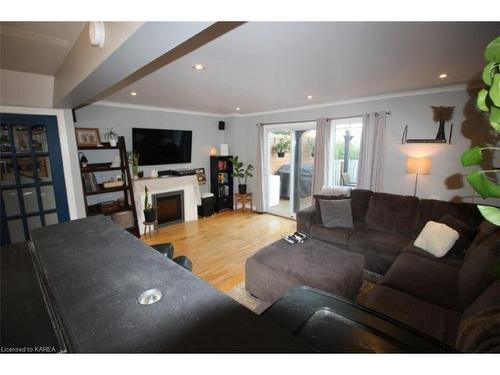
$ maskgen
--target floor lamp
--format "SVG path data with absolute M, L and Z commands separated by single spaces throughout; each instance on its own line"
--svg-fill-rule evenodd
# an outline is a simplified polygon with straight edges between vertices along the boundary
M 421 175 L 428 175 L 430 171 L 431 163 L 431 158 L 421 158 L 407 157 L 407 173 L 416 175 L 415 180 L 414 193 L 415 197 L 417 192 L 418 176 Z

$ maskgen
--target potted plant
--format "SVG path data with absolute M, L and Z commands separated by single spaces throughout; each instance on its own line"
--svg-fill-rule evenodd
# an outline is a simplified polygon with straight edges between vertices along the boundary
M 104 135 L 105 138 L 109 143 L 111 147 L 115 147 L 117 146 L 118 138 L 118 134 L 113 131 L 113 127 L 110 129 L 106 128 L 106 132 Z
M 129 151 L 128 153 L 129 161 L 132 165 L 133 179 L 136 180 L 139 178 L 139 155 L 138 153 L 134 151 L 134 152 Z
M 229 160 L 233 165 L 233 171 L 232 176 L 237 177 L 238 181 L 238 190 L 240 194 L 246 194 L 247 190 L 247 177 L 253 177 L 252 171 L 254 170 L 253 165 L 249 164 L 245 169 L 243 163 L 238 161 L 238 155 L 233 158 Z M 243 183 L 241 182 L 244 178 Z
M 143 208 L 145 222 L 152 222 L 156 221 L 156 210 L 149 201 L 148 189 L 146 185 L 145 187 L 144 210 Z
M 291 142 L 290 139 L 282 137 L 283 138 L 280 138 L 278 142 L 275 146 L 275 149 L 279 158 L 283 158 L 285 155 L 285 153 L 290 151 L 290 146 Z

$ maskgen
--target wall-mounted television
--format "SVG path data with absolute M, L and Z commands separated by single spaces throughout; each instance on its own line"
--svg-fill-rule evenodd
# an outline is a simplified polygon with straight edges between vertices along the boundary
M 191 163 L 192 140 L 192 131 L 182 130 L 154 129 L 142 128 L 132 128 L 133 146 L 133 150 L 139 154 L 139 165 L 145 166 L 150 165 Z

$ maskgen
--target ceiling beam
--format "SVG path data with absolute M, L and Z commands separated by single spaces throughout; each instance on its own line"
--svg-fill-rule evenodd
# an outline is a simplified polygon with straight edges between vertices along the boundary
M 74 107 L 75 110 L 86 106 L 101 100 L 126 87 L 133 83 L 162 68 L 193 51 L 208 43 L 226 33 L 244 24 L 245 22 L 234 21 L 230 22 L 217 22 L 208 27 L 175 47 L 137 70 L 128 76 L 122 79 L 93 97 Z

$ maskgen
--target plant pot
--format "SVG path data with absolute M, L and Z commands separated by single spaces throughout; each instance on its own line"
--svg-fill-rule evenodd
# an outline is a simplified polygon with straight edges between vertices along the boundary
M 137 175 L 139 178 L 143 178 L 144 176 L 144 171 L 139 171 Z
M 311 157 L 314 157 L 314 153 L 311 153 Z
M 116 147 L 117 145 L 117 139 L 115 138 L 109 138 L 109 143 L 111 147 Z
M 283 158 L 285 156 L 285 152 L 277 152 L 277 154 L 279 158 Z
M 149 210 L 143 210 L 144 214 L 144 218 L 145 222 L 152 222 L 156 221 L 156 209 L 153 209 Z
M 239 194 L 246 194 L 247 190 L 247 185 L 245 184 L 239 184 L 238 187 Z

